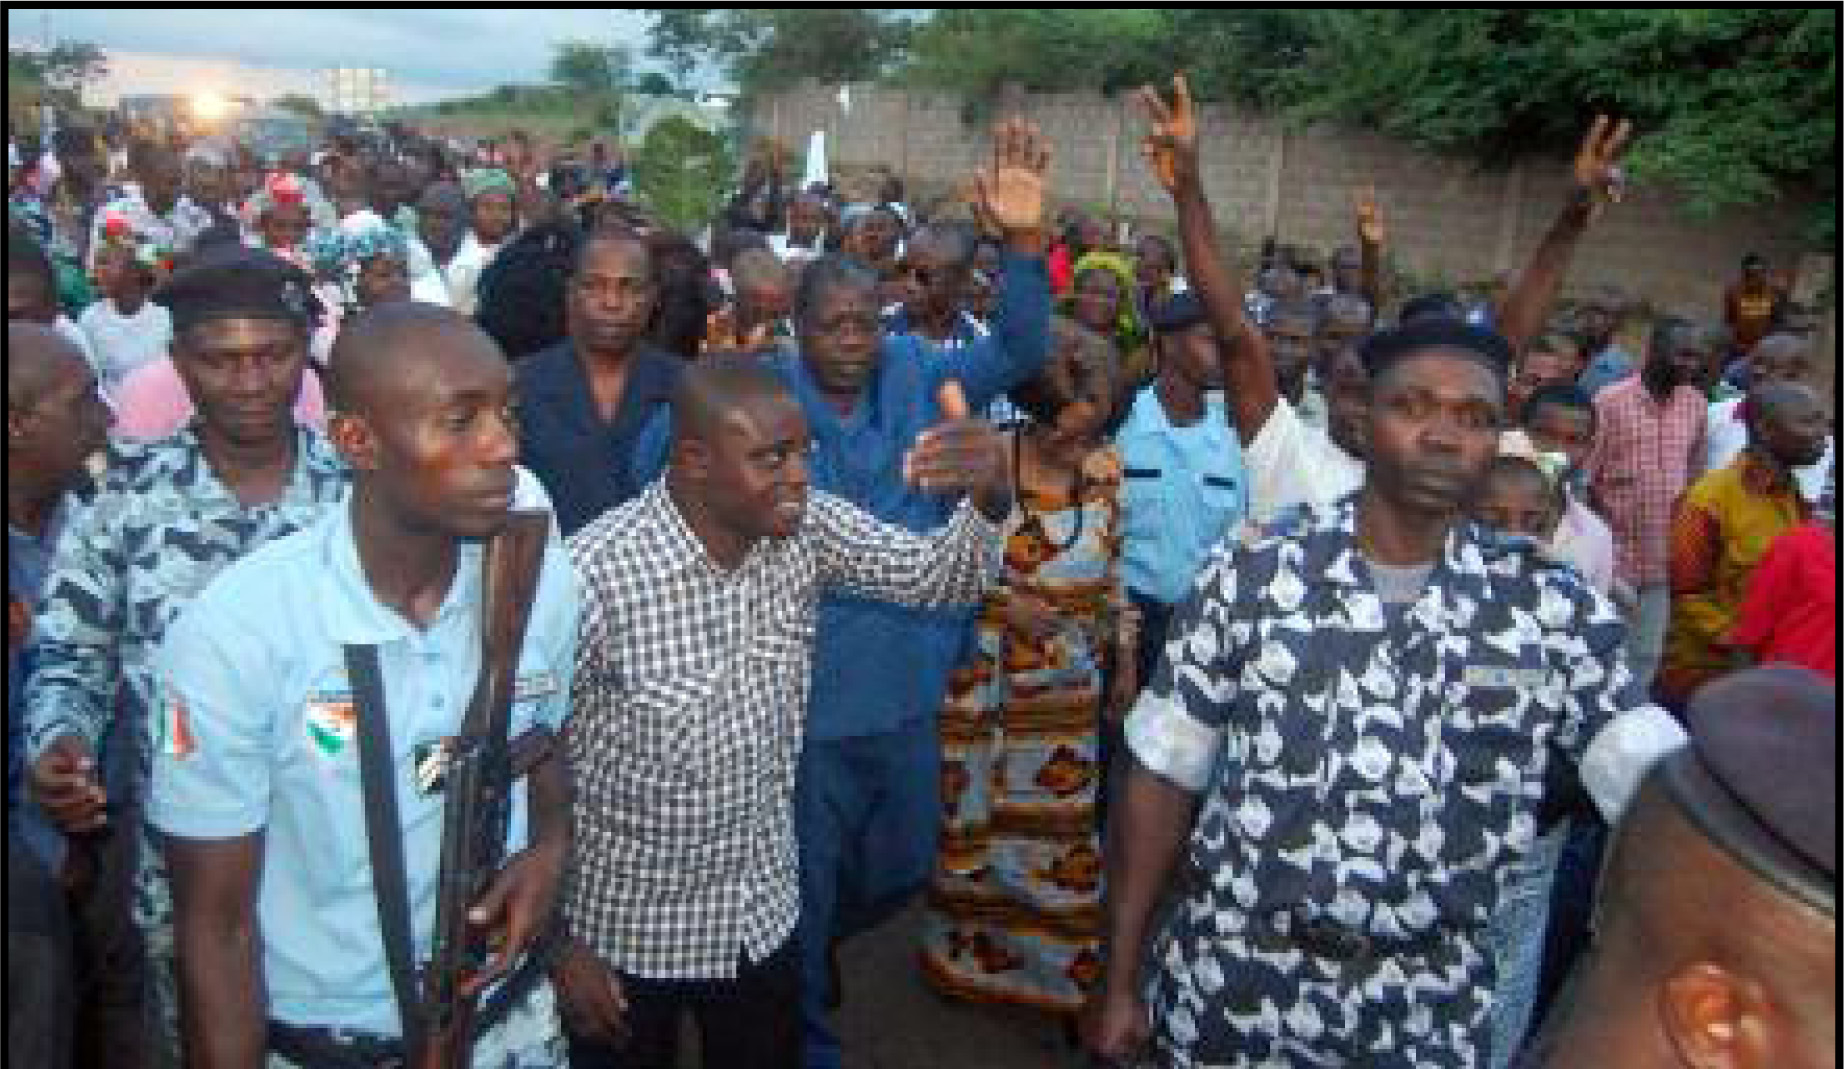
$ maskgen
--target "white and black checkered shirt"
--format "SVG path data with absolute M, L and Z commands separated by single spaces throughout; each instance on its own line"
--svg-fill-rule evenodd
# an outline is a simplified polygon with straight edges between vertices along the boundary
M 759 962 L 790 938 L 798 913 L 797 857 L 792 808 L 796 765 L 804 727 L 817 599 L 831 585 L 919 607 L 977 603 L 998 569 L 998 530 L 964 502 L 939 534 L 924 537 L 878 521 L 841 499 L 814 492 L 797 536 L 760 542 L 734 572 L 717 567 L 677 511 L 662 481 L 590 524 L 568 541 L 583 590 L 583 620 L 567 745 L 576 787 L 574 853 L 565 888 L 565 912 L 572 934 L 625 974 L 662 979 L 733 978 L 742 955 Z

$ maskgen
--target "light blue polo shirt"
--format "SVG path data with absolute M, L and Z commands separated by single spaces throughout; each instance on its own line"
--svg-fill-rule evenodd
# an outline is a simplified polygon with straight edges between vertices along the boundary
M 430 953 L 442 825 L 442 798 L 418 787 L 418 766 L 425 744 L 456 734 L 478 674 L 480 545 L 464 545 L 448 596 L 428 631 L 419 631 L 375 598 L 360 567 L 347 503 L 300 532 L 267 545 L 226 570 L 178 617 L 155 662 L 162 689 L 148 818 L 169 835 L 210 841 L 266 832 L 258 907 L 270 1017 L 289 1023 L 397 1035 L 400 1029 L 372 891 L 352 691 L 344 668 L 342 644 L 377 644 L 388 709 L 417 959 Z M 574 666 L 579 604 L 577 580 L 559 541 L 553 537 L 546 552 L 517 677 L 511 729 L 515 737 L 538 722 L 562 729 Z M 515 791 L 508 843 L 511 850 L 526 844 L 524 784 Z
M 1240 442 L 1228 419 L 1226 404 L 1220 393 L 1207 394 L 1204 417 L 1190 426 L 1173 426 L 1152 385 L 1140 390 L 1128 417 L 1115 437 L 1124 468 L 1124 522 L 1123 575 L 1129 590 L 1170 606 L 1182 602 L 1210 550 L 1249 510 L 1248 484 Z

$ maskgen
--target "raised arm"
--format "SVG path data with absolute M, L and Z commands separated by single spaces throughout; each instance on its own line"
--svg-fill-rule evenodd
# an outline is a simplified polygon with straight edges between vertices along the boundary
M 1541 332 L 1581 237 L 1607 204 L 1617 202 L 1623 194 L 1625 178 L 1618 162 L 1630 139 L 1631 123 L 1625 119 L 1615 125 L 1605 115 L 1597 116 L 1578 150 L 1573 169 L 1574 192 L 1515 281 L 1496 317 L 1499 331 L 1520 357 L 1526 345 Z
M 969 402 L 981 412 L 1003 392 L 1035 375 L 1042 367 L 1050 350 L 1051 291 L 1045 254 L 1046 242 L 1043 226 L 1046 174 L 1050 159 L 1050 146 L 1034 125 L 1015 119 L 1000 124 L 994 131 L 994 159 L 989 168 L 976 174 L 970 183 L 976 215 L 984 226 L 996 227 L 1004 239 L 1003 278 L 990 334 L 957 354 L 948 354 L 940 363 L 942 375 L 962 382 Z
M 999 527 L 1011 509 L 1009 474 L 1003 440 L 990 424 L 970 417 L 966 400 L 954 382 L 943 384 L 939 404 L 946 419 L 923 433 L 903 461 L 906 481 L 927 493 L 948 495 L 971 494 L 941 531 L 926 537 L 879 521 L 846 502 L 826 495 L 815 495 L 813 506 L 819 534 L 821 576 L 825 582 L 844 586 L 871 597 L 919 607 L 978 603 L 998 571 Z
M 1363 297 L 1370 302 L 1373 318 L 1380 318 L 1382 311 L 1382 261 L 1385 238 L 1385 227 L 1376 200 L 1374 187 L 1367 188 L 1356 204 L 1357 229 L 1359 240 L 1360 268 L 1360 287 Z
M 1240 295 L 1243 291 L 1217 251 L 1214 215 L 1203 190 L 1198 159 L 1195 111 L 1184 75 L 1174 77 L 1174 102 L 1169 108 L 1149 85 L 1138 92 L 1152 125 L 1142 151 L 1162 187 L 1172 196 L 1178 214 L 1180 235 L 1189 280 L 1197 292 L 1219 341 L 1225 382 L 1238 432 L 1244 444 L 1253 443 L 1280 399 L 1278 381 L 1261 332 L 1248 322 Z

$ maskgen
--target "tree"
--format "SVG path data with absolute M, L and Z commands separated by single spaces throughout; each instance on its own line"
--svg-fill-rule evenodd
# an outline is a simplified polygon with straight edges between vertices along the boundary
M 64 93 L 79 94 L 84 85 L 107 74 L 107 56 L 95 45 L 88 42 L 64 41 L 45 51 L 9 47 L 9 84 L 16 79 L 25 84 L 40 85 Z
M 571 40 L 559 43 L 550 68 L 550 80 L 582 94 L 601 97 L 618 94 L 625 82 L 632 65 L 630 49 L 618 46 L 605 46 L 581 40 Z
M 811 7 L 786 9 L 652 9 L 649 56 L 665 61 L 682 82 L 706 62 L 718 65 L 746 96 L 783 89 L 807 77 L 831 83 L 869 80 L 877 77 L 902 55 L 911 27 L 906 17 L 878 8 Z
M 635 84 L 635 92 L 651 96 L 678 96 L 678 90 L 671 78 L 659 72 L 650 72 L 641 76 Z
M 1640 132 L 1628 160 L 1635 178 L 1664 180 L 1681 191 L 1695 216 L 1813 191 L 1820 202 L 1811 235 L 1829 245 L 1836 217 L 1836 18 L 1826 8 L 1237 8 L 1217 7 L 1173 9 L 941 9 L 915 31 L 897 80 L 979 100 L 1011 81 L 1036 91 L 1115 90 L 1185 70 L 1199 100 L 1238 100 L 1280 110 L 1297 123 L 1326 120 L 1377 130 L 1434 149 L 1500 166 L 1532 154 L 1566 155 L 1597 111 L 1630 117 Z
M 324 111 L 319 103 L 314 98 L 301 94 L 284 94 L 271 101 L 271 106 L 277 109 L 290 111 L 310 119 L 320 119 L 324 117 Z
M 1374 9 L 1308 11 L 1315 43 L 1289 78 L 1303 118 L 1325 117 L 1370 126 L 1433 147 L 1501 163 L 1532 152 L 1565 153 L 1592 113 L 1605 112 L 1631 118 L 1640 132 L 1629 159 L 1635 177 L 1665 179 L 1684 193 L 1689 211 L 1703 217 L 1723 208 L 1769 202 L 1798 189 L 1816 191 L 1823 201 L 1812 234 L 1827 245 L 1836 223 L 1836 20 L 1832 10 L 1807 8 L 1516 8 Z
M 714 216 L 735 167 L 724 139 L 679 115 L 671 115 L 652 125 L 634 158 L 634 179 L 640 198 L 674 228 L 686 233 L 695 233 Z

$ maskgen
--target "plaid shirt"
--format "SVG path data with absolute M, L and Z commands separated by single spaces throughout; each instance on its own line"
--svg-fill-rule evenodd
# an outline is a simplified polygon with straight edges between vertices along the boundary
M 878 521 L 841 499 L 814 492 L 798 535 L 759 543 L 734 572 L 715 566 L 672 502 L 663 481 L 656 481 L 638 498 L 599 517 L 568 542 L 583 586 L 584 618 L 566 743 L 576 787 L 574 855 L 566 881 L 565 911 L 572 933 L 622 973 L 660 979 L 710 979 L 735 977 L 741 953 L 758 962 L 777 950 L 792 934 L 798 912 L 798 864 L 791 799 L 806 712 L 817 601 L 824 587 L 847 586 L 868 596 L 922 606 L 978 603 L 997 569 L 998 530 L 965 503 L 935 536 L 917 535 Z
M 1616 576 L 1638 588 L 1667 583 L 1671 524 L 1674 504 L 1691 482 L 1702 456 L 1708 405 L 1702 394 L 1692 387 L 1680 385 L 1663 405 L 1656 401 L 1637 374 L 1605 388 L 1595 399 L 1599 422 L 1595 445 L 1586 467 L 1596 499 L 1603 507 L 1616 544 Z

